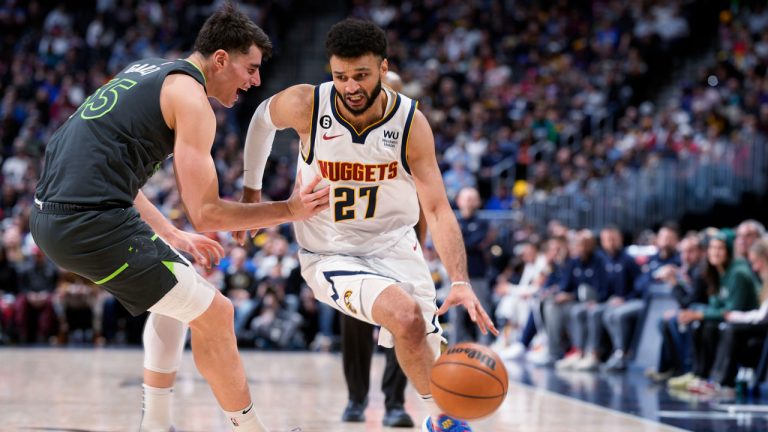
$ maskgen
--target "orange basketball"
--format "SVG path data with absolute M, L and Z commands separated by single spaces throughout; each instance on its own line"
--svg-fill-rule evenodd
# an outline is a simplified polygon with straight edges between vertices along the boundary
M 431 374 L 431 389 L 432 395 L 437 404 L 444 412 L 450 416 L 466 420 L 477 419 L 491 414 L 501 405 L 507 393 L 508 385 L 508 378 L 506 369 L 502 361 L 490 348 L 474 343 L 460 343 L 448 349 L 437 361 L 434 365 Z

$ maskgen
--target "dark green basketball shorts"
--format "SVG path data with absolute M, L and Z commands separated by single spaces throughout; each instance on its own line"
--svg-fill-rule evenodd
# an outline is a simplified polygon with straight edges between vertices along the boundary
M 70 205 L 46 203 L 34 206 L 30 220 L 30 230 L 37 245 L 52 260 L 61 267 L 85 277 L 102 286 L 122 303 L 131 314 L 138 315 L 146 311 L 165 295 L 178 281 L 172 270 L 174 263 L 189 265 L 182 257 L 155 234 L 149 226 L 143 221 L 135 208 L 107 208 L 96 210 L 83 209 Z

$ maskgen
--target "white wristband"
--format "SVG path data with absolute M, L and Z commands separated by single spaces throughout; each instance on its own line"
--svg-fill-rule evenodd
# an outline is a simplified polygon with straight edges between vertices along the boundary
M 450 286 L 453 287 L 457 285 L 463 285 L 467 286 L 471 288 L 471 284 L 469 282 L 465 281 L 454 281 L 456 282 L 452 282 Z
M 261 103 L 256 110 L 250 122 L 245 141 L 244 158 L 244 174 L 243 183 L 246 187 L 257 190 L 261 190 L 264 170 L 271 150 L 277 128 L 272 122 L 269 108 L 271 97 Z

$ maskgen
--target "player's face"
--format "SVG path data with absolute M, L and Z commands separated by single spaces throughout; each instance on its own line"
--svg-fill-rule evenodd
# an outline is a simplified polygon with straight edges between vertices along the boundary
M 260 69 L 262 58 L 261 52 L 254 44 L 250 49 L 248 53 L 243 54 L 238 52 L 228 53 L 226 51 L 220 50 L 213 54 L 214 60 L 221 71 L 221 77 L 218 81 L 219 86 L 214 92 L 213 83 L 209 83 L 209 95 L 214 97 L 226 107 L 232 107 L 237 100 L 239 92 L 245 92 L 251 87 L 256 87 L 260 85 Z
M 331 56 L 330 65 L 333 77 L 334 85 L 345 108 L 351 113 L 356 116 L 363 114 L 373 105 L 381 92 L 381 77 L 387 72 L 387 62 L 379 57 L 372 54 L 367 54 L 360 57 L 347 59 Z

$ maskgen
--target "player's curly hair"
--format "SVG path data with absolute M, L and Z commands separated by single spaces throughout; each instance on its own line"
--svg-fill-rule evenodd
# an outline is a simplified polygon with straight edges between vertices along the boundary
M 327 36 L 325 45 L 328 57 L 336 56 L 340 58 L 356 58 L 368 54 L 372 54 L 381 58 L 386 58 L 387 54 L 387 41 L 385 33 L 382 29 L 372 22 L 353 18 L 349 18 L 334 25 L 330 30 Z
M 262 53 L 262 59 L 265 60 L 271 56 L 272 50 L 272 44 L 267 34 L 248 17 L 231 3 L 227 1 L 224 5 L 205 21 L 195 41 L 194 49 L 207 57 L 220 48 L 228 52 L 238 52 L 244 54 L 248 53 L 252 45 L 256 45 Z

